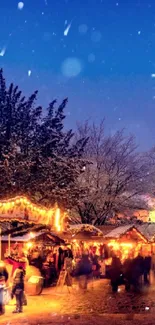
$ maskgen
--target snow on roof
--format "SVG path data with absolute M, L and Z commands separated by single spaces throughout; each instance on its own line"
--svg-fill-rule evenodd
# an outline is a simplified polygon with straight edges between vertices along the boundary
M 86 231 L 88 232 L 95 233 L 100 236 L 103 236 L 103 234 L 101 230 L 92 225 L 88 224 L 77 224 L 75 225 L 71 225 L 69 229 L 70 232 L 75 232 L 77 233 Z
M 43 233 L 41 230 L 40 232 L 32 233 L 28 233 L 22 236 L 20 236 L 10 237 L 11 242 L 27 242 L 32 239 L 36 237 L 37 237 Z M 8 236 L 2 236 L 2 241 L 8 241 Z
M 104 236 L 110 233 L 112 230 L 117 229 L 115 228 L 119 226 L 113 225 L 108 225 L 106 224 L 104 225 L 96 227 L 103 233 L 103 237 Z
M 134 227 L 134 225 L 127 225 L 123 226 L 120 226 L 114 229 L 103 237 L 106 238 L 116 238 L 116 239 L 120 238 L 120 236 L 124 235 L 124 234 Z
M 147 240 L 152 241 L 155 239 L 155 223 L 145 223 L 141 225 L 137 225 L 136 227 Z

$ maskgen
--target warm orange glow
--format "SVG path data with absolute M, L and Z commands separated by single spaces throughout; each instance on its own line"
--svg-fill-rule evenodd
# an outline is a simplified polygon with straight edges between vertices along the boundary
M 119 247 L 119 243 L 113 240 L 109 242 L 108 245 L 110 247 L 112 247 L 116 250 L 118 250 L 120 246 Z
M 112 262 L 112 258 L 109 258 L 105 260 L 105 265 L 110 266 Z
M 131 243 L 120 243 L 120 246 L 124 248 L 133 248 L 133 244 Z
M 33 238 L 34 237 L 34 233 L 32 232 L 29 233 L 30 238 Z
M 149 214 L 149 218 L 151 222 L 155 222 L 155 211 L 150 211 Z
M 113 240 L 114 241 L 110 241 L 108 244 L 109 247 L 112 247 L 116 250 L 120 249 L 120 248 L 125 250 L 126 249 L 132 249 L 133 248 L 133 244 L 131 243 L 123 243 L 125 242 L 121 243 L 117 242 Z
M 55 216 L 55 227 L 58 232 L 61 230 L 60 215 L 60 210 L 57 206 Z
M 32 248 L 33 244 L 30 242 L 29 241 L 26 245 L 28 250 L 29 249 Z
M 37 223 L 48 224 L 54 225 L 58 231 L 62 230 L 61 229 L 61 221 L 62 217 L 60 211 L 60 209 L 56 206 L 52 209 L 47 209 L 46 207 L 42 207 L 30 202 L 26 197 L 15 197 L 15 198 L 7 200 L 1 201 L 0 204 L 0 213 L 1 219 L 13 219 L 13 218 L 22 220 L 26 220 Z

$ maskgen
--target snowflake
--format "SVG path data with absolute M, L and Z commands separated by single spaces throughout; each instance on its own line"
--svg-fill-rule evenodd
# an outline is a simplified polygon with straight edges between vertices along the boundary
M 68 58 L 63 62 L 62 67 L 62 74 L 67 77 L 74 77 L 80 74 L 81 70 L 82 70 L 82 66 L 80 61 L 79 60 L 79 59 L 72 57 L 74 58 Z
M 85 24 L 81 24 L 79 27 L 79 33 L 84 34 L 86 34 L 88 30 L 88 26 Z
M 32 72 L 30 71 L 32 70 L 28 70 L 28 76 L 30 77 Z
M 6 49 L 4 46 L 0 52 L 0 56 L 3 57 L 5 55 Z
M 24 3 L 22 2 L 18 2 L 18 9 L 21 10 L 23 9 L 24 5 Z
M 64 31 L 64 36 L 67 36 L 71 27 L 72 23 L 72 22 L 69 24 L 68 25 Z

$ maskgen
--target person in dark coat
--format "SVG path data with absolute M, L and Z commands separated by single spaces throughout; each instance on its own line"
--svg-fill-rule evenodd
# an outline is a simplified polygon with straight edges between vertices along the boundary
M 121 281 L 122 271 L 122 265 L 120 259 L 114 254 L 113 253 L 112 259 L 112 263 L 110 267 L 109 273 L 111 281 L 111 284 L 113 292 L 117 292 L 118 288 L 119 285 Z
M 98 261 L 98 256 L 94 253 L 93 252 L 90 256 L 91 262 L 92 262 L 93 272 L 93 276 L 99 276 L 100 274 L 100 269 L 101 267 Z
M 134 286 L 135 291 L 139 291 L 141 285 L 140 281 L 142 276 L 144 272 L 144 259 L 141 254 L 140 251 L 136 258 L 133 259 L 132 274 L 132 282 Z
M 12 300 L 15 294 L 16 300 L 16 309 L 12 312 L 15 313 L 21 313 L 23 310 L 23 303 L 24 287 L 24 283 L 25 271 L 20 265 L 16 270 L 14 274 L 13 279 L 12 294 L 11 292 Z
M 92 265 L 87 254 L 83 254 L 81 259 L 78 263 L 74 272 L 74 276 L 78 277 L 79 279 L 79 288 L 83 290 L 85 290 L 87 289 L 88 279 L 92 272 Z
M 58 271 L 60 272 L 62 270 L 64 263 L 64 252 L 62 248 L 60 247 L 58 251 Z
M 5 262 L 0 261 L 0 315 L 3 315 L 5 312 L 4 296 L 4 291 L 5 285 L 8 280 L 9 275 L 4 263 Z
M 123 265 L 123 274 L 125 282 L 125 287 L 126 291 L 129 291 L 132 283 L 132 272 L 133 264 L 133 260 L 132 256 L 129 256 L 125 261 Z
M 146 284 L 146 285 L 150 283 L 149 278 L 151 268 L 151 264 L 152 262 L 151 255 L 150 257 L 149 255 L 145 257 L 144 260 L 144 284 Z

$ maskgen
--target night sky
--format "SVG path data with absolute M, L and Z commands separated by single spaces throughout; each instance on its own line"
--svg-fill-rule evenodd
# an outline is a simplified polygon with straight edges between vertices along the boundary
M 56 97 L 60 101 L 65 97 L 69 97 L 69 103 L 67 109 L 67 127 L 75 127 L 76 121 L 90 119 L 97 121 L 104 117 L 106 118 L 106 131 L 112 134 L 118 129 L 125 127 L 128 133 L 135 133 L 141 149 L 149 149 L 155 142 L 155 55 L 155 1 L 121 0 L 117 2 L 110 0 L 26 0 L 19 3 L 15 0 L 0 0 L 0 66 L 4 68 L 4 72 L 8 82 L 14 81 L 28 95 L 37 89 L 39 90 L 38 103 L 46 107 L 48 102 Z

